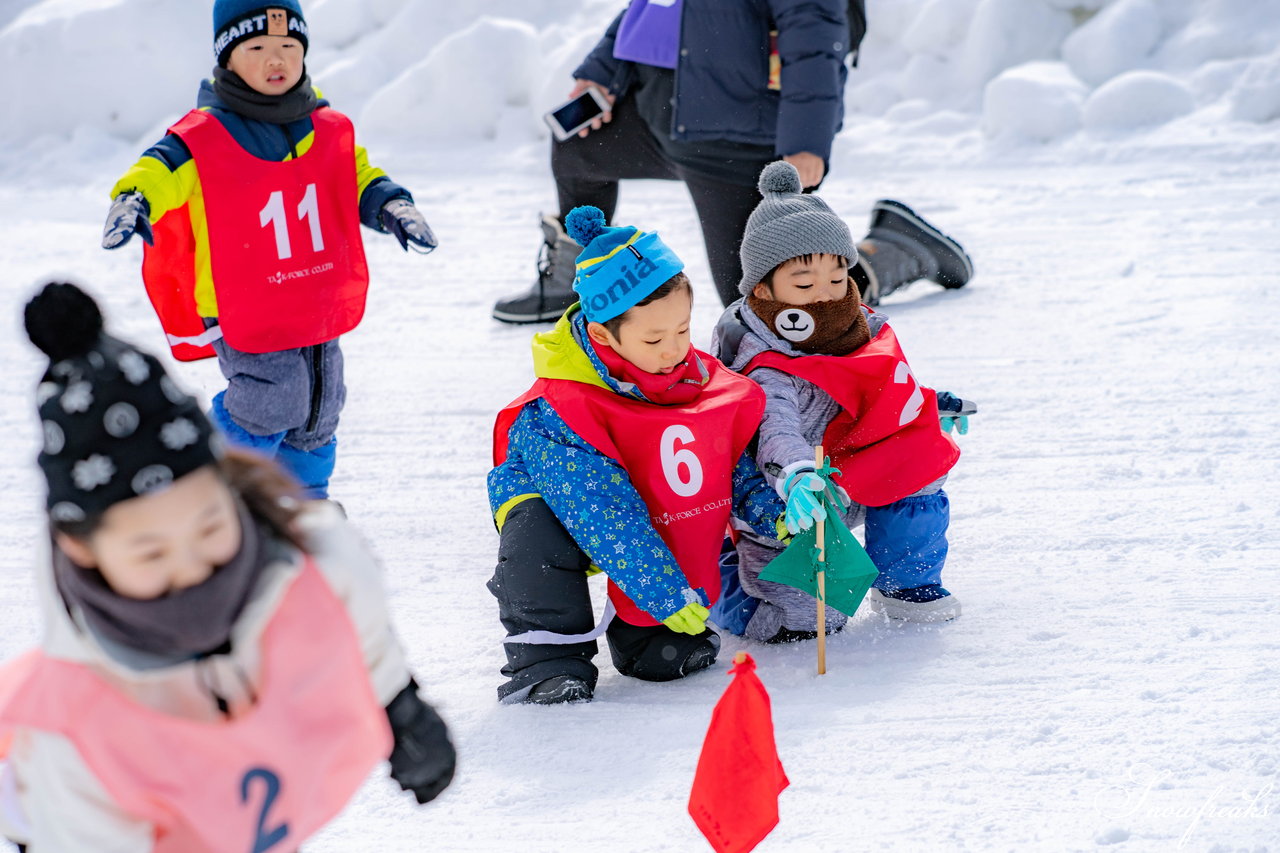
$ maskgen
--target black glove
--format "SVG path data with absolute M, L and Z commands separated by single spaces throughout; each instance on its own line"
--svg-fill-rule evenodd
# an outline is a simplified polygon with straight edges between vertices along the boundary
M 386 231 L 396 237 L 403 249 L 407 252 L 409 242 L 425 250 L 424 254 L 434 250 L 439 244 L 425 219 L 412 202 L 404 198 L 396 198 L 386 203 L 380 211 L 380 221 Z
M 116 249 L 126 244 L 136 231 L 148 245 L 155 245 L 149 218 L 149 204 L 145 196 L 135 191 L 120 193 L 113 201 L 104 226 L 102 246 L 107 249 Z
M 456 764 L 456 753 L 449 739 L 446 725 L 434 709 L 418 697 L 416 681 L 412 680 L 385 708 L 394 737 L 394 746 L 390 756 L 391 776 L 404 790 L 413 792 L 419 803 L 427 803 L 435 798 L 448 787 L 454 775 Z

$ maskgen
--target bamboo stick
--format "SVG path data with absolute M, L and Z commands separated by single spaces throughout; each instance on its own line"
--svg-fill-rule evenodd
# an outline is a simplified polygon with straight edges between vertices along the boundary
M 817 651 L 818 657 L 817 666 L 819 676 L 826 673 L 825 590 L 825 523 L 822 519 L 816 523 L 816 544 L 818 551 L 817 580 Z M 821 469 L 824 464 L 824 454 L 822 445 L 818 445 L 815 449 L 815 469 Z

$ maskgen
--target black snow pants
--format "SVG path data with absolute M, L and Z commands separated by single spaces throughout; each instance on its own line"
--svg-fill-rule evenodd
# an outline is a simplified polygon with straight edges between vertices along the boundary
M 561 634 L 584 634 L 596 627 L 586 575 L 591 562 L 541 498 L 530 498 L 511 508 L 502 526 L 497 567 L 487 586 L 498 601 L 500 619 L 509 637 L 538 629 Z M 719 637 L 709 629 L 698 635 L 681 634 L 662 626 L 634 626 L 616 617 L 605 632 L 614 666 L 624 675 L 652 682 L 680 679 L 684 662 L 695 648 L 709 640 L 718 648 Z M 562 675 L 576 676 L 594 688 L 599 673 L 592 661 L 598 650 L 595 640 L 566 645 L 505 643 L 507 663 L 500 671 L 508 680 L 497 689 L 502 702 L 520 702 L 530 689 L 546 679 Z

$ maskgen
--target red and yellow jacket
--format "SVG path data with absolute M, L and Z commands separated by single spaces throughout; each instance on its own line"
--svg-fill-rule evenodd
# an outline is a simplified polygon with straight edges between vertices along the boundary
M 196 284 L 195 291 L 197 310 L 202 317 L 217 317 L 218 311 L 209 253 L 209 242 L 200 180 L 191 153 L 178 136 L 169 133 L 153 146 L 116 182 L 111 192 L 112 199 L 124 192 L 137 191 L 144 195 L 149 203 L 151 223 L 158 223 L 167 213 L 189 205 L 195 241 Z M 197 108 L 215 117 L 247 152 L 261 159 L 282 162 L 302 156 L 310 149 L 314 136 L 312 119 L 308 117 L 283 125 L 248 119 L 230 110 L 216 95 L 211 80 L 204 80 L 200 87 Z M 357 145 L 355 154 L 361 223 L 382 233 L 379 212 L 386 203 L 395 198 L 413 199 L 408 190 L 389 179 L 383 170 L 370 165 L 366 149 Z M 320 100 L 319 105 L 326 106 L 328 101 Z

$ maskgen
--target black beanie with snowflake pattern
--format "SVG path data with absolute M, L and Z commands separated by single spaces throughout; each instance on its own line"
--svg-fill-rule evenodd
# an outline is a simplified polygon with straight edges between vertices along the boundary
M 48 482 L 47 506 L 51 521 L 72 524 L 96 517 L 115 503 L 161 490 L 182 476 L 217 460 L 220 441 L 194 398 L 175 386 L 157 359 L 102 331 L 102 315 L 94 299 L 71 283 L 49 283 L 25 306 L 24 319 L 29 338 L 52 360 L 37 389 L 37 404 L 43 431 L 43 447 L 37 460 Z

